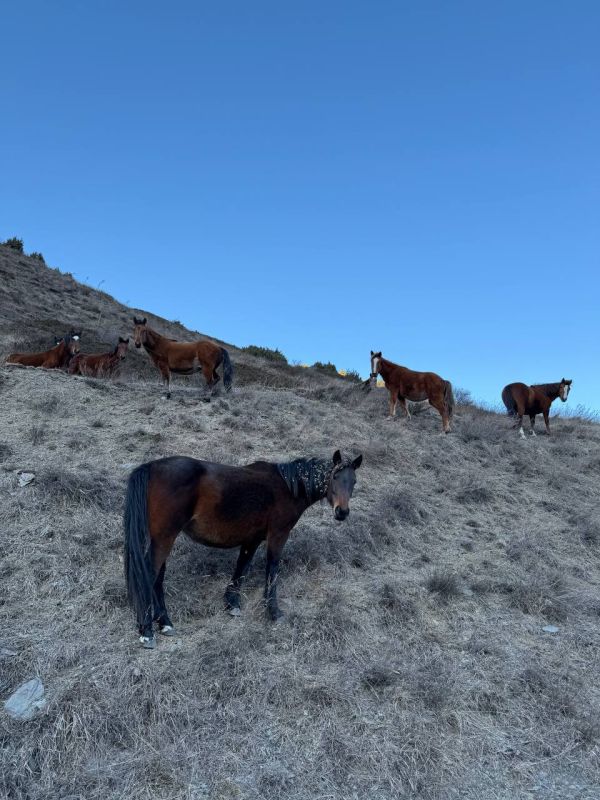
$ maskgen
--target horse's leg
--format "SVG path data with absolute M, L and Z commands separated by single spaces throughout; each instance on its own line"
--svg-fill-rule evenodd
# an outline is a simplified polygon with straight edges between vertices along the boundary
M 532 436 L 536 436 L 535 429 L 535 414 L 529 414 L 530 418 L 531 434 Z
M 232 616 L 238 616 L 240 613 L 240 591 L 242 583 L 246 576 L 257 548 L 260 543 L 260 540 L 247 545 L 243 545 L 240 549 L 237 563 L 233 574 L 232 579 L 225 592 L 225 604 L 226 608 Z
M 437 410 L 440 415 L 442 419 L 443 433 L 450 433 L 450 423 L 448 411 L 446 405 L 444 401 L 443 396 L 439 397 L 436 396 L 435 398 L 428 398 L 430 405 Z
M 389 402 L 389 417 L 391 418 L 395 417 L 396 411 L 396 406 L 398 395 L 396 391 L 390 391 Z
M 543 412 L 543 416 L 547 435 L 551 435 L 551 433 L 549 423 L 549 410 L 547 410 Z
M 159 362 L 159 369 L 161 373 L 163 379 L 163 383 L 166 384 L 166 388 L 167 392 L 166 397 L 169 400 L 171 396 L 170 387 L 170 370 L 168 364 L 165 362 Z
M 411 415 L 408 408 L 406 399 L 407 398 L 398 396 L 398 399 L 402 408 L 403 408 L 406 419 L 411 419 Z
M 177 536 L 173 535 L 167 538 L 161 537 L 159 544 L 153 544 L 153 559 L 154 573 L 156 576 L 153 588 L 153 621 L 158 623 L 160 633 L 164 635 L 174 635 L 174 627 L 168 615 L 165 602 L 163 585 L 166 568 L 166 562 Z
M 202 373 L 206 382 L 208 389 L 213 390 L 215 385 L 215 381 L 213 375 L 214 371 L 211 365 L 206 363 L 202 363 Z
M 269 537 L 267 541 L 267 559 L 266 570 L 265 601 L 268 613 L 272 621 L 276 621 L 284 615 L 280 610 L 277 601 L 277 584 L 280 558 L 287 535 L 283 536 Z

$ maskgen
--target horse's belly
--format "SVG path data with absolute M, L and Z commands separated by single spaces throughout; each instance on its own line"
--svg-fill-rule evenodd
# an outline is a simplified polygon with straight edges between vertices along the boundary
M 423 401 L 428 399 L 428 394 L 424 391 L 412 390 L 407 393 L 405 397 L 409 400 L 414 402 L 418 402 Z
M 185 533 L 196 542 L 210 547 L 229 548 L 240 546 L 249 541 L 255 540 L 258 532 L 257 527 L 251 524 L 233 527 L 213 521 L 209 523 L 195 517 L 184 528 Z

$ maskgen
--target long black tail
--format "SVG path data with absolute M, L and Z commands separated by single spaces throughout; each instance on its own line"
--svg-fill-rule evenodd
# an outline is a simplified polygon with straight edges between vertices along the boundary
M 505 386 L 502 392 L 502 398 L 503 402 L 506 407 L 508 415 L 513 417 L 517 412 L 517 406 L 509 386 Z
M 444 392 L 444 400 L 448 413 L 449 417 L 452 418 L 454 410 L 455 402 L 452 385 L 449 381 L 445 381 Z
M 124 519 L 124 565 L 128 596 L 135 610 L 139 626 L 143 624 L 153 604 L 153 589 L 155 578 L 148 527 L 147 504 L 147 494 L 150 464 L 143 464 L 130 473 L 126 496 Z
M 223 373 L 223 381 L 224 387 L 226 391 L 230 391 L 232 385 L 233 375 L 233 366 L 230 359 L 228 351 L 224 348 L 221 348 L 222 353 Z

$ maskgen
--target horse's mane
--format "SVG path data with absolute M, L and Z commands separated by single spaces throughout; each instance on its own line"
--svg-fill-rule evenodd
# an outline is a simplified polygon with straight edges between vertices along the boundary
M 540 392 L 546 396 L 546 397 L 550 397 L 550 395 L 558 395 L 560 387 L 560 382 L 555 382 L 557 383 L 552 383 L 532 385 L 532 388 Z
M 327 485 L 333 469 L 333 462 L 329 460 L 321 460 L 314 458 L 302 458 L 286 463 L 276 463 L 277 470 L 286 483 L 290 491 L 295 498 L 299 497 L 302 490 L 310 502 L 324 497 L 327 490 Z

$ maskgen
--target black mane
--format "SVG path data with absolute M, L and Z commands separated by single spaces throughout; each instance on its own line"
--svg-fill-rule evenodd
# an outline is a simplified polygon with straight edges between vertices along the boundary
M 302 491 L 309 502 L 313 502 L 324 497 L 327 491 L 328 483 L 334 467 L 332 460 L 321 460 L 314 458 L 300 458 L 288 463 L 282 463 L 276 464 L 277 470 L 286 483 L 292 495 L 297 499 Z

